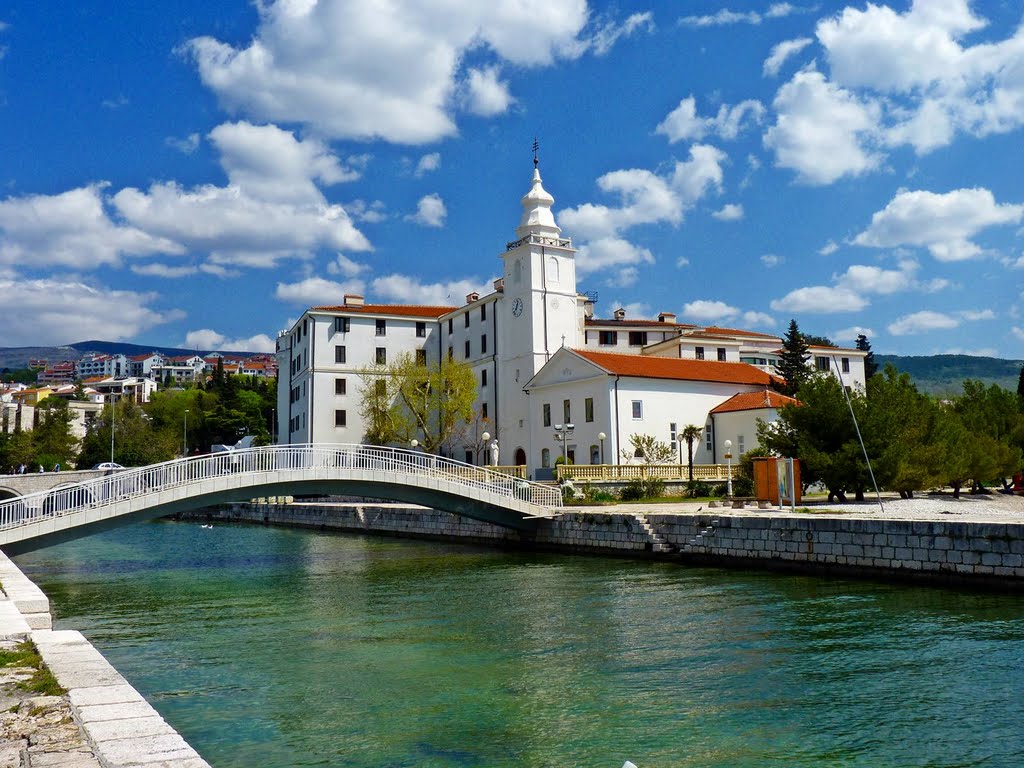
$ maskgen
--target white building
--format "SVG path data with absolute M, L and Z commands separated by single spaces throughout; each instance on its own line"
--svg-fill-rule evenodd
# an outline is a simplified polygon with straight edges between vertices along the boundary
M 76 378 L 83 379 L 94 377 L 119 377 L 128 375 L 129 362 L 127 357 L 122 354 L 87 353 L 76 363 L 75 370 Z
M 562 453 L 575 463 L 603 463 L 620 463 L 631 434 L 648 434 L 679 448 L 675 434 L 691 423 L 705 429 L 695 463 L 719 461 L 723 441 L 730 438 L 739 453 L 756 447 L 756 419 L 773 420 L 783 400 L 768 391 L 783 342 L 781 337 L 742 330 L 677 323 L 675 315 L 665 312 L 653 320 L 628 319 L 620 309 L 609 319 L 594 318 L 595 301 L 577 290 L 574 247 L 557 225 L 551 209 L 553 202 L 535 168 L 530 190 L 521 200 L 524 211 L 514 239 L 500 256 L 503 274 L 488 295 L 469 294 L 461 307 L 366 304 L 361 296 L 346 296 L 342 305 L 312 307 L 278 338 L 278 443 L 360 443 L 366 431 L 360 412 L 363 379 L 359 372 L 408 352 L 429 363 L 447 355 L 471 365 L 478 383 L 475 430 L 498 436 L 501 464 L 527 465 L 531 475 L 544 477 Z M 841 376 L 848 387 L 864 386 L 864 352 L 815 347 L 810 365 Z M 459 460 L 475 461 L 479 434 L 445 451 Z M 555 440 L 556 427 L 570 424 L 574 427 L 568 439 Z M 724 405 L 738 395 L 760 399 L 739 401 L 742 408 Z

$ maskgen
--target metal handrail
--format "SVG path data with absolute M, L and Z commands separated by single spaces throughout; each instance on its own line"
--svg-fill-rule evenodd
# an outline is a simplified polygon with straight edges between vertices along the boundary
M 559 489 L 512 476 L 507 473 L 409 449 L 361 444 L 299 445 L 254 447 L 185 458 L 136 468 L 115 471 L 101 477 L 0 502 L 0 530 L 12 529 L 38 522 L 198 483 L 227 475 L 235 476 L 268 472 L 304 472 L 310 470 L 324 470 L 324 479 L 330 479 L 332 469 L 342 478 L 345 470 L 369 470 L 386 475 L 401 473 L 447 481 L 468 489 L 478 489 L 495 495 L 499 504 L 502 498 L 545 508 L 562 507 L 562 497 Z M 532 510 L 530 514 L 537 515 L 541 510 Z

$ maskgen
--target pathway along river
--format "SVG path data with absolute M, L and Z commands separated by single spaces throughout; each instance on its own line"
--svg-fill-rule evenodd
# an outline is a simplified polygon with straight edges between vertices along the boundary
M 978 766 L 1016 768 L 1024 764 L 1024 601 L 1021 597 L 609 559 L 515 553 L 463 546 L 269 528 L 161 522 L 141 524 L 16 559 L 51 598 L 60 628 L 79 628 L 216 768 L 268 768 L 302 766 L 574 766 L 619 768 L 627 757 L 642 767 Z

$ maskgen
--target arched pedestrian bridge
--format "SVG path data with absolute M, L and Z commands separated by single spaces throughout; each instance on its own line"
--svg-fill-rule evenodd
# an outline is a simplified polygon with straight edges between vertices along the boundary
M 532 531 L 538 518 L 552 516 L 562 504 L 559 488 L 526 481 L 488 469 L 420 452 L 359 444 L 355 445 L 302 445 L 258 447 L 200 456 L 111 473 L 98 478 L 0 502 L 0 547 L 12 555 L 130 523 L 203 507 L 258 497 L 346 494 L 414 503 L 521 530 Z

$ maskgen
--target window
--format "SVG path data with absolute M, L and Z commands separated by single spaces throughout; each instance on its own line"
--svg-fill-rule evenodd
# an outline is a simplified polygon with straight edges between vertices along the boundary
M 466 359 L 470 359 L 471 351 L 470 340 L 466 339 L 464 343 L 464 355 Z
M 635 420 L 639 420 L 643 418 L 643 408 L 642 401 L 638 400 L 634 400 L 631 407 L 632 411 L 632 418 Z
M 589 423 L 594 421 L 594 407 L 593 398 L 585 398 L 585 421 Z
M 849 358 L 843 357 L 841 360 L 842 373 L 850 373 L 850 363 Z
M 551 427 L 551 408 L 550 404 L 545 403 L 542 407 L 542 411 L 543 419 L 542 424 L 546 427 Z
M 488 404 L 485 402 L 481 404 L 481 419 L 485 419 L 489 418 L 488 411 Z
M 677 423 L 670 423 L 670 444 L 673 449 L 676 449 L 677 433 Z
M 563 401 L 563 416 L 564 422 L 562 423 L 568 424 L 572 423 L 571 413 L 571 409 L 570 400 L 567 399 Z
M 335 391 L 336 395 L 347 395 L 347 380 L 344 378 L 335 378 Z
M 335 360 L 336 364 L 342 364 L 346 363 L 346 347 L 343 345 L 339 345 L 335 347 Z
M 468 328 L 470 324 L 470 320 L 469 313 L 468 310 L 464 315 L 464 327 Z
M 417 349 L 415 353 L 416 364 L 420 366 L 427 366 L 427 354 L 425 349 Z
M 599 345 L 617 345 L 617 331 L 599 331 Z
M 387 361 L 386 348 L 377 347 L 375 351 L 375 360 L 378 365 L 386 365 Z
M 345 427 L 347 424 L 347 412 L 344 410 L 335 410 L 335 427 Z
M 488 377 L 488 372 L 486 368 L 481 371 L 481 386 L 486 388 Z
M 645 346 L 647 343 L 647 331 L 629 331 L 629 346 Z
M 815 359 L 816 370 L 825 372 L 830 370 L 830 361 L 828 357 L 817 356 Z
M 308 320 L 304 319 L 302 329 L 302 335 L 308 336 Z
M 487 353 L 487 335 L 483 334 L 481 337 L 481 353 L 482 355 Z
M 467 449 L 464 456 L 466 464 L 473 464 L 473 450 Z
M 741 458 L 745 452 L 745 435 L 738 435 L 737 440 L 738 454 Z
M 386 320 L 382 319 L 376 319 L 375 323 L 376 325 L 376 336 L 386 336 Z
M 335 332 L 348 333 L 350 330 L 350 318 L 346 317 L 335 317 Z
M 590 445 L 590 464 L 595 465 L 600 464 L 600 451 L 599 446 L 595 445 Z
M 553 257 L 549 257 L 547 263 L 547 274 L 549 282 L 555 283 L 559 282 L 559 264 L 557 258 Z
M 711 453 L 713 446 L 713 439 L 712 430 L 713 426 L 711 422 L 708 422 L 705 427 L 706 445 L 706 450 Z
M 726 361 L 726 348 L 717 348 L 717 357 L 718 361 L 722 361 L 722 362 Z
M 700 346 L 695 347 L 695 359 L 700 360 L 704 360 L 705 358 L 704 351 L 704 347 Z
M 426 337 L 426 322 L 416 322 L 416 337 L 421 338 Z
M 544 468 L 550 468 L 550 449 L 544 448 L 541 452 L 541 466 Z
M 449 335 L 453 333 L 453 321 L 450 317 L 448 323 L 448 333 Z
M 481 321 L 486 321 L 487 317 L 487 308 L 486 304 L 482 305 L 481 306 Z

